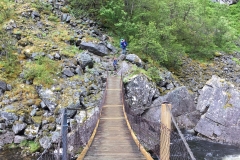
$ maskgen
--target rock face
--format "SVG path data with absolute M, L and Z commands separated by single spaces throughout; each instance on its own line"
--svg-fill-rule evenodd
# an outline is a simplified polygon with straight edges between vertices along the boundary
M 168 95 L 158 97 L 156 100 L 154 100 L 152 104 L 150 109 L 143 116 L 143 117 L 150 121 L 160 121 L 161 116 L 161 112 L 160 108 L 162 103 L 167 101 L 167 102 L 171 104 L 172 108 L 172 113 L 174 117 L 176 117 L 177 123 L 178 121 L 179 126 L 187 128 L 193 128 L 196 124 L 200 117 L 200 114 L 195 112 L 195 107 L 193 95 L 188 92 L 187 88 L 183 86 L 184 87 L 179 87 L 172 91 L 167 94 Z
M 127 84 L 126 89 L 126 98 L 132 109 L 136 110 L 136 114 L 141 114 L 146 108 L 150 107 L 151 104 L 153 100 L 157 98 L 159 96 L 159 92 L 154 84 L 147 79 L 148 78 L 143 75 L 138 75 L 138 76 L 134 78 Z
M 240 138 L 239 134 L 240 130 L 240 103 L 239 105 L 240 97 L 240 92 L 235 89 L 234 85 L 216 76 L 212 76 L 212 78 L 208 81 L 206 83 L 200 94 L 198 101 L 197 109 L 203 114 L 200 120 L 195 127 L 195 131 L 204 136 L 217 140 L 232 143 L 236 143 L 240 144 Z

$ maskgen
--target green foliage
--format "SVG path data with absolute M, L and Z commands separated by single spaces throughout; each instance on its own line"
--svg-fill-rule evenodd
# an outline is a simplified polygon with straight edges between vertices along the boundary
M 130 71 L 130 73 L 128 73 L 128 75 L 124 77 L 123 81 L 124 83 L 128 82 L 128 80 L 135 76 L 139 74 L 142 74 L 147 75 L 145 70 L 140 68 L 135 65 L 133 65 Z
M 0 49 L 0 53 L 4 56 L 0 56 L 0 77 L 2 78 L 11 79 L 15 79 L 21 71 L 21 67 L 16 55 L 14 53 L 16 49 L 15 46 L 12 45 L 13 42 L 12 42 L 11 38 L 8 33 L 3 30 L 0 30 L 0 45 L 1 43 Z
M 68 57 L 74 57 L 76 54 L 81 52 L 81 50 L 79 50 L 79 48 L 75 46 L 68 46 L 62 49 L 64 50 L 61 51 L 61 55 Z
M 60 21 L 58 17 L 52 14 L 48 17 L 48 19 L 49 21 L 58 22 Z
M 39 143 L 40 142 L 30 141 L 25 140 L 21 142 L 20 145 L 21 146 L 30 148 L 29 149 L 30 153 L 33 153 L 39 151 L 41 147 Z
M 28 145 L 28 141 L 26 140 L 24 140 L 20 142 L 19 146 L 22 147 L 26 147 Z
M 52 9 L 52 6 L 48 3 L 37 0 L 33 2 L 32 5 L 32 6 L 38 10 L 40 12 L 47 13 L 45 14 L 50 14 Z
M 39 143 L 34 141 L 23 140 L 22 142 L 21 140 L 21 144 L 20 142 L 19 147 L 27 147 L 31 153 L 33 153 L 39 151 L 41 147 Z
M 108 1 L 107 5 L 103 7 L 100 11 L 101 18 L 105 20 L 105 25 L 114 30 L 118 30 L 114 32 L 128 38 L 129 44 L 129 48 L 135 53 L 148 55 L 159 64 L 169 67 L 177 66 L 181 63 L 180 58 L 185 52 L 192 58 L 202 58 L 211 59 L 214 55 L 214 51 L 220 51 L 231 52 L 237 48 L 235 44 L 240 42 L 238 36 L 236 35 L 237 31 L 226 18 L 226 15 L 230 7 L 226 5 L 221 5 L 218 3 L 214 3 L 208 0 L 194 0 L 190 1 L 182 0 L 174 0 L 170 1 L 166 0 L 159 1 L 153 0 L 148 1 L 144 0 L 129 0 L 124 3 L 121 1 Z M 239 7 L 234 8 L 234 14 L 239 14 Z M 220 14 L 219 10 L 223 11 Z
M 240 65 L 240 60 L 237 58 L 232 58 L 232 60 L 236 62 L 236 64 Z
M 99 8 L 104 1 L 105 0 L 73 0 L 69 1 L 70 6 L 72 9 L 71 11 L 76 17 L 90 15 L 97 15 L 97 12 Z
M 4 21 L 10 17 L 13 12 L 12 11 L 13 7 L 12 9 L 12 3 L 8 0 L 1 0 L 0 5 L 0 12 L 1 10 L 0 15 L 0 24 L 4 22 Z
M 158 82 L 160 82 L 162 78 L 160 76 L 158 68 L 154 67 L 150 67 L 147 71 L 148 78 L 149 76 L 153 81 Z
M 33 80 L 33 81 L 35 85 L 44 84 L 52 84 L 53 82 L 54 75 L 56 75 L 59 69 L 58 63 L 46 57 L 40 57 L 35 61 L 29 62 L 27 63 L 26 68 L 24 72 L 24 78 L 27 80 Z
M 124 4 L 119 0 L 112 0 L 100 9 L 100 18 L 105 26 L 109 26 L 114 27 L 113 30 L 118 29 L 122 27 L 123 27 L 125 20 L 126 22 L 126 17 L 127 13 L 124 10 Z

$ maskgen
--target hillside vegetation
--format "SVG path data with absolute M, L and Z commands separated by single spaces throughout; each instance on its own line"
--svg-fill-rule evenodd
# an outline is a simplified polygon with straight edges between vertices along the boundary
M 224 52 L 232 54 L 236 51 L 239 51 L 239 46 L 240 42 L 239 38 L 240 24 L 239 20 L 240 8 L 240 3 L 230 6 L 212 2 L 209 0 L 163 0 L 159 1 L 155 0 L 87 0 L 83 1 L 73 0 L 70 3 L 73 13 L 78 16 L 88 13 L 88 15 L 97 17 L 102 23 L 117 38 L 125 37 L 129 42 L 131 51 L 139 55 L 144 59 L 148 61 L 150 57 L 155 63 L 169 67 L 175 66 L 180 63 L 180 57 L 184 54 L 196 59 L 211 59 L 216 54 L 220 52 Z
M 61 10 L 70 13 L 77 18 L 88 16 L 95 18 L 102 26 L 106 28 L 109 34 L 115 38 L 115 46 L 119 45 L 119 38 L 125 38 L 129 43 L 129 48 L 130 52 L 137 54 L 146 62 L 164 66 L 168 68 L 178 67 L 181 62 L 181 58 L 184 54 L 194 59 L 209 60 L 217 54 L 224 52 L 228 54 L 233 54 L 239 50 L 240 40 L 240 24 L 239 19 L 240 15 L 240 3 L 230 6 L 212 2 L 208 0 L 177 0 L 169 1 L 165 0 L 161 1 L 151 0 L 100 0 L 72 0 Z M 26 27 L 24 32 L 17 30 L 13 30 L 16 36 L 21 35 L 25 39 L 21 39 L 22 43 L 29 43 L 38 44 L 39 48 L 29 48 L 29 50 L 45 51 L 50 52 L 55 49 L 49 48 L 50 44 L 55 44 L 62 47 L 61 52 L 67 56 L 72 56 L 68 53 L 75 53 L 78 49 L 73 47 L 69 48 L 64 41 L 72 39 L 71 34 L 65 30 L 63 25 L 58 25 L 57 30 L 53 27 L 59 23 L 59 19 L 51 12 L 51 6 L 46 3 L 36 0 L 33 2 L 26 2 L 25 8 L 35 9 L 47 16 L 46 24 L 49 25 L 49 32 L 43 34 L 36 30 L 28 31 Z M 19 65 L 19 59 L 25 58 L 17 56 L 17 47 L 13 45 L 11 38 L 6 32 L 4 27 L 7 22 L 12 19 L 17 19 L 18 12 L 23 9 L 18 6 L 11 0 L 3 0 L 0 3 L 1 14 L 0 12 L 0 52 L 7 53 L 1 57 L 0 68 L 4 68 L 4 79 L 14 78 L 19 74 L 22 69 L 23 64 Z M 39 61 L 31 63 L 25 66 L 26 79 L 30 80 L 34 77 L 38 77 L 38 83 L 51 83 L 51 73 L 57 69 L 57 64 L 53 65 L 52 71 L 46 70 L 48 62 L 42 59 L 40 63 L 45 65 L 39 65 Z M 41 81 L 42 77 L 50 77 Z M 32 23 L 28 21 L 23 23 Z

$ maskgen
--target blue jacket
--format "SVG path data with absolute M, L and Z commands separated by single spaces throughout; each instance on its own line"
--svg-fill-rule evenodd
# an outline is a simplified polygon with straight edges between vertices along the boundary
M 115 60 L 117 59 L 113 60 L 113 64 L 114 66 L 117 65 L 117 60 Z
M 120 43 L 120 45 L 122 49 L 126 49 L 127 45 L 128 45 L 126 41 L 124 41 Z

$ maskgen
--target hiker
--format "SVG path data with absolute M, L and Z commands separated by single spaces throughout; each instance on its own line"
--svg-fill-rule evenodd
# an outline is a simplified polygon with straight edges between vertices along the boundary
M 114 71 L 117 71 L 117 60 L 114 56 L 113 63 Z
M 121 39 L 120 46 L 122 49 L 122 54 L 126 54 L 126 48 L 128 44 L 127 43 L 125 39 Z

